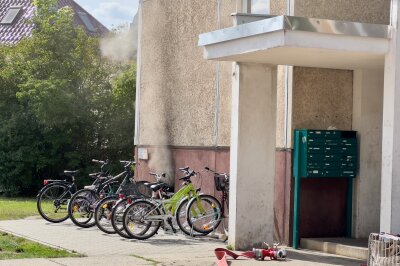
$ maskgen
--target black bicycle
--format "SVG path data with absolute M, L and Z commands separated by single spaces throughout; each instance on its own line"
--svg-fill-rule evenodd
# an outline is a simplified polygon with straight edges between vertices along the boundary
M 93 227 L 96 224 L 94 212 L 96 207 L 101 199 L 106 198 L 104 197 L 115 195 L 113 188 L 113 186 L 119 186 L 120 182 L 118 180 L 126 171 L 116 176 L 111 176 L 107 178 L 101 180 L 99 184 L 88 186 L 78 191 L 74 194 L 69 202 L 68 207 L 68 213 L 69 217 L 75 225 L 85 228 Z M 119 161 L 125 164 L 129 164 L 129 168 L 135 162 L 131 161 Z
M 105 197 L 98 202 L 95 208 L 94 215 L 96 224 L 99 229 L 104 232 L 108 234 L 113 234 L 117 232 L 114 227 L 112 223 L 113 219 L 113 210 L 119 200 L 129 196 L 130 199 L 133 200 L 144 198 L 150 198 L 152 194 L 152 190 L 144 185 L 148 183 L 147 181 L 135 181 L 134 177 L 134 173 L 130 167 L 136 163 L 129 161 L 120 161 L 124 166 L 124 171 L 113 178 L 113 179 L 117 179 L 123 176 L 124 177 L 117 190 L 114 194 Z
M 205 167 L 205 171 L 206 170 L 214 174 L 214 182 L 216 190 L 222 193 L 221 200 L 222 211 L 223 217 L 223 225 L 226 236 L 228 233 L 228 227 L 227 220 L 229 220 L 229 212 L 228 214 L 229 208 L 229 179 L 230 177 L 228 173 L 219 173 L 212 170 L 208 167 Z
M 68 213 L 67 208 L 68 202 L 71 198 L 73 194 L 77 191 L 77 187 L 75 183 L 75 177 L 79 171 L 67 171 L 67 170 L 62 173 L 67 178 L 54 180 L 52 179 L 47 179 L 43 181 L 44 187 L 38 192 L 37 199 L 37 208 L 40 215 L 46 220 L 53 223 L 59 223 L 64 221 L 68 219 Z M 97 162 L 101 162 L 101 169 L 99 173 L 88 174 L 89 176 L 95 179 L 93 185 L 99 183 L 101 178 L 107 175 L 105 168 L 109 162 L 93 160 Z

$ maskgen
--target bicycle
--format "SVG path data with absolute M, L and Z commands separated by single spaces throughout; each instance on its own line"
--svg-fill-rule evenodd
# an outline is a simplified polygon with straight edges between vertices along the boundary
M 77 191 L 77 187 L 75 183 L 75 176 L 80 171 L 70 171 L 66 170 L 62 173 L 70 179 L 59 179 L 55 180 L 51 179 L 45 179 L 43 182 L 44 187 L 38 192 L 37 197 L 37 208 L 40 215 L 46 220 L 53 223 L 59 223 L 67 220 L 69 216 L 67 210 L 68 201 L 70 200 L 73 194 Z M 104 169 L 108 162 L 104 162 L 99 173 L 88 174 L 89 176 L 95 179 L 92 185 L 96 185 L 99 181 L 99 178 L 104 176 L 107 174 Z
M 178 169 L 187 175 L 178 179 L 184 181 L 183 187 L 169 199 L 165 199 L 161 197 L 160 190 L 168 185 L 161 182 L 155 185 L 152 185 L 151 188 L 154 192 L 158 192 L 161 198 L 160 200 L 153 199 L 149 200 L 142 200 L 134 201 L 125 211 L 123 218 L 123 223 L 125 231 L 130 237 L 141 240 L 149 238 L 156 234 L 162 224 L 164 231 L 168 231 L 167 224 L 174 233 L 178 232 L 173 225 L 174 221 L 177 224 L 181 231 L 188 235 L 194 236 L 199 234 L 190 230 L 185 224 L 187 220 L 186 215 L 182 218 L 182 209 L 192 197 L 197 202 L 198 210 L 205 213 L 207 209 L 204 204 L 209 202 L 202 202 L 202 195 L 198 194 L 201 189 L 195 189 L 190 179 L 197 174 L 188 167 Z M 219 205 L 219 201 L 210 195 L 208 199 L 212 204 Z M 204 231 L 199 233 L 205 235 L 213 231 L 214 227 Z M 220 223 L 216 223 L 217 227 Z
M 95 219 L 95 223 L 100 230 L 108 234 L 113 234 L 117 232 L 114 227 L 112 223 L 113 217 L 113 210 L 118 200 L 127 196 L 128 196 L 132 199 L 148 198 L 151 197 L 151 190 L 147 188 L 144 184 L 149 183 L 146 181 L 134 181 L 134 173 L 131 169 L 131 165 L 135 162 L 127 161 L 121 161 L 121 163 L 124 163 L 124 171 L 113 178 L 114 179 L 118 179 L 124 175 L 124 177 L 117 190 L 115 194 L 105 197 L 98 202 L 95 208 L 94 215 Z
M 125 231 L 123 225 L 123 215 L 127 207 L 131 204 L 136 200 L 141 198 L 137 196 L 127 195 L 129 196 L 120 195 L 119 200 L 115 204 L 112 210 L 111 223 L 113 228 L 120 236 L 125 238 L 132 239 Z M 165 177 L 165 173 L 149 173 L 150 175 L 155 176 L 157 182 L 150 183 L 145 181 L 145 185 L 150 188 L 153 184 L 154 185 L 158 184 L 161 178 Z M 166 187 L 160 190 L 163 197 L 170 197 L 174 188 Z
M 118 184 L 117 177 L 108 176 L 99 178 L 97 183 L 90 186 L 86 186 L 82 189 L 76 192 L 71 198 L 68 204 L 68 213 L 69 217 L 74 224 L 81 227 L 86 228 L 91 227 L 95 225 L 94 217 L 94 210 L 98 201 L 108 195 L 111 195 L 113 192 L 112 185 Z M 93 160 L 93 162 L 97 162 L 104 163 L 103 161 Z
M 225 214 L 225 203 L 229 211 L 229 174 L 225 173 L 219 173 L 215 171 L 210 169 L 209 167 L 205 167 L 205 171 L 206 170 L 213 173 L 216 190 L 222 192 L 222 201 L 220 205 L 220 212 L 217 208 L 213 208 L 208 212 L 202 212 L 200 209 L 199 211 L 195 199 L 190 200 L 188 204 L 186 212 L 189 226 L 194 230 L 198 232 L 203 232 L 207 231 L 209 227 L 217 228 L 214 223 L 218 223 L 222 221 L 225 236 L 229 235 L 228 234 L 228 223 L 224 222 L 228 219 L 229 221 L 229 215 Z M 202 195 L 205 201 L 210 200 L 208 199 L 209 195 Z M 227 236 L 225 239 L 225 242 L 227 240 Z

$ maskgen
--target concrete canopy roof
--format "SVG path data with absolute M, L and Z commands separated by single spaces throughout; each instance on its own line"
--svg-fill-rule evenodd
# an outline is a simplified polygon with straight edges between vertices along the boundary
M 204 58 L 212 60 L 262 63 L 274 65 L 286 65 L 343 69 L 372 68 L 383 68 L 385 55 L 388 51 L 390 30 L 389 25 L 384 25 L 305 18 L 286 16 L 276 16 L 199 35 L 199 46 L 204 46 Z

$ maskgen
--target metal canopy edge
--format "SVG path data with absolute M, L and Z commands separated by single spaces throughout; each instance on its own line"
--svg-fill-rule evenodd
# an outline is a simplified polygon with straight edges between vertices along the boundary
M 354 36 L 376 38 L 383 38 L 388 39 L 390 35 L 389 25 L 354 22 L 319 19 L 300 17 L 282 15 L 260 20 L 231 27 L 211 32 L 200 34 L 198 44 L 200 46 L 204 46 L 224 42 L 231 40 L 252 36 L 279 31 L 303 31 L 327 34 L 345 35 Z

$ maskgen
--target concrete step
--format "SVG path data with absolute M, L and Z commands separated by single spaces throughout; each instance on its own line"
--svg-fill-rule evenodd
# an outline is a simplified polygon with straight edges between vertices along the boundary
M 326 253 L 333 254 L 364 260 L 366 261 L 368 256 L 368 239 L 363 239 L 341 238 L 302 238 L 300 242 L 300 247 L 303 249 L 315 250 L 324 252 Z

